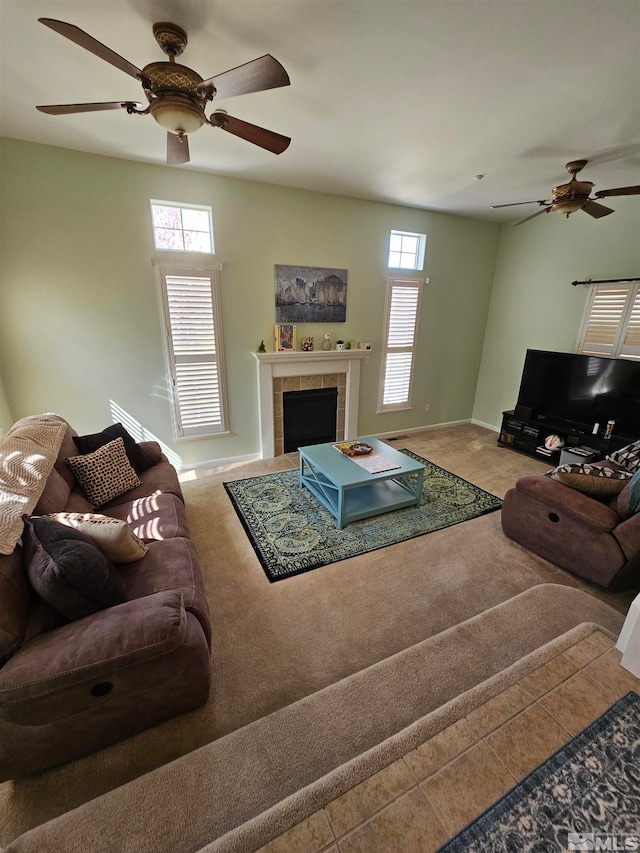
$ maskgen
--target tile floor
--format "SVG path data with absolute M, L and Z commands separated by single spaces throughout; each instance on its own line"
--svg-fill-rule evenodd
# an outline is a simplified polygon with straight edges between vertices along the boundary
M 559 655 L 381 771 L 361 783 L 260 849 L 259 853 L 431 853 L 508 790 L 514 784 L 631 689 L 640 693 L 640 681 L 618 663 L 621 656 L 611 639 L 597 631 Z

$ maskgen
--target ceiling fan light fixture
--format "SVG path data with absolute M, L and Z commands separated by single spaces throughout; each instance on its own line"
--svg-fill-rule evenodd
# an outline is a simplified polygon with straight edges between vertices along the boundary
M 167 130 L 177 135 L 194 133 L 205 123 L 204 111 L 188 97 L 177 94 L 165 94 L 151 101 L 150 112 L 155 121 Z
M 555 212 L 559 212 L 567 216 L 583 208 L 586 202 L 586 199 L 569 199 L 556 202 L 552 205 L 552 210 Z

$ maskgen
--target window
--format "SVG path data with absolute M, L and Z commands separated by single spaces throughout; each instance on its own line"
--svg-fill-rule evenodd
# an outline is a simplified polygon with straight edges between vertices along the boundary
M 218 270 L 212 269 L 161 266 L 157 265 L 161 311 L 165 329 L 165 348 L 172 393 L 171 398 L 175 438 L 186 438 L 216 435 L 227 431 L 226 400 Z
M 394 269 L 423 270 L 426 241 L 426 235 L 392 230 L 390 234 L 388 261 L 388 267 Z
M 156 250 L 167 251 L 179 251 L 209 253 L 214 252 L 211 211 L 209 207 L 151 200 L 151 204 L 154 244 Z
M 578 344 L 578 351 L 585 354 L 611 356 L 636 360 L 640 360 L 640 283 L 631 281 L 606 284 L 592 284 L 586 307 Z
M 421 297 L 421 283 L 416 281 L 387 279 L 385 315 L 383 330 L 382 366 L 379 390 L 378 408 L 379 412 L 410 408 L 410 400 L 418 320 Z

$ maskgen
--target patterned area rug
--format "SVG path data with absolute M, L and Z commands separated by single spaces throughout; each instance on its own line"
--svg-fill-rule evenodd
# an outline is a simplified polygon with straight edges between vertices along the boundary
M 472 823 L 442 847 L 437 853 L 511 853 L 515 851 L 535 851 L 550 853 L 577 850 L 638 850 L 640 839 L 640 699 L 636 693 L 630 692 L 579 734 L 533 771 Z
M 426 465 L 420 506 L 402 509 L 349 524 L 341 531 L 336 529 L 335 520 L 308 490 L 299 486 L 299 471 L 289 471 L 229 482 L 224 485 L 269 580 L 273 582 L 332 563 L 453 525 L 499 509 L 503 501 L 491 494 L 407 450 L 401 451 Z

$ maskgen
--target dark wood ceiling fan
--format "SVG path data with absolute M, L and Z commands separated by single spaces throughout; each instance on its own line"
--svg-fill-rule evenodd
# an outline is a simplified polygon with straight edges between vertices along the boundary
M 125 109 L 128 114 L 150 115 L 167 130 L 167 162 L 172 165 L 190 162 L 188 136 L 206 124 L 216 127 L 276 154 L 282 153 L 290 145 L 290 138 L 231 116 L 224 110 L 214 110 L 208 118 L 205 112 L 206 104 L 214 99 L 226 98 L 290 85 L 290 79 L 284 67 L 269 54 L 212 77 L 205 79 L 188 67 L 174 62 L 187 45 L 187 33 L 180 27 L 170 22 L 159 22 L 153 25 L 153 34 L 159 46 L 168 57 L 170 61 L 153 62 L 140 69 L 76 26 L 55 19 L 39 18 L 41 23 L 139 81 L 149 104 L 144 110 L 140 102 L 128 100 L 105 102 L 37 106 L 38 110 L 46 114 L 57 115 L 108 110 Z
M 541 200 L 493 205 L 492 209 L 528 204 L 539 204 L 543 209 L 515 223 L 514 227 L 530 220 L 542 214 L 553 211 L 563 213 L 567 218 L 571 213 L 582 210 L 595 218 L 599 218 L 612 214 L 614 210 L 599 203 L 595 200 L 612 196 L 627 196 L 640 194 L 640 186 L 619 187 L 596 192 L 594 200 L 590 197 L 594 184 L 589 181 L 578 181 L 576 175 L 587 165 L 588 159 L 572 161 L 566 164 L 566 168 L 572 177 L 568 183 L 557 186 L 553 189 L 549 200 Z

